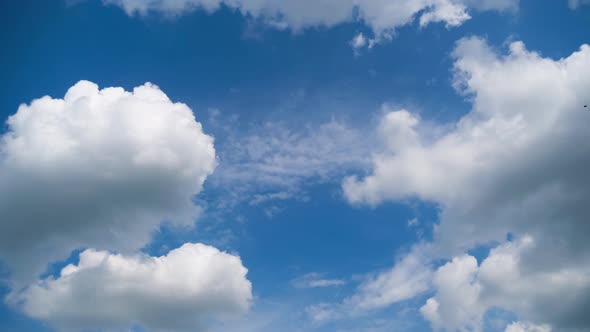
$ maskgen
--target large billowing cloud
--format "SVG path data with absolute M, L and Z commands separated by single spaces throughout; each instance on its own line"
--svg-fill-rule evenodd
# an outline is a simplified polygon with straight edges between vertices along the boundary
M 412 23 L 417 18 L 421 26 L 440 21 L 448 26 L 458 26 L 470 18 L 469 9 L 482 10 L 513 11 L 518 9 L 519 0 L 416 0 L 412 1 L 402 0 L 321 0 L 317 1 L 249 0 L 154 0 L 148 1 L 126 0 L 103 0 L 104 3 L 117 5 L 124 9 L 129 15 L 139 14 L 144 15 L 150 12 L 156 12 L 172 15 L 178 15 L 198 9 L 213 13 L 222 6 L 237 10 L 244 16 L 253 18 L 260 19 L 273 26 L 297 30 L 317 26 L 331 26 L 355 20 L 359 20 L 365 23 L 374 33 L 377 39 L 390 36 L 396 28 Z
M 191 200 L 193 195 L 199 193 L 206 178 L 214 170 L 216 163 L 212 138 L 204 133 L 186 104 L 172 102 L 159 88 L 148 83 L 129 92 L 121 88 L 108 88 L 100 90 L 96 84 L 86 81 L 81 81 L 69 89 L 63 99 L 55 99 L 47 96 L 20 106 L 17 112 L 7 120 L 8 130 L 0 139 L 0 257 L 7 263 L 17 281 L 31 280 L 44 270 L 47 263 L 66 258 L 73 249 L 88 247 L 121 251 L 134 250 L 146 244 L 152 232 L 164 220 L 180 224 L 192 224 L 197 211 Z
M 249 307 L 252 299 L 251 284 L 246 278 L 247 269 L 243 266 L 239 257 L 224 253 L 212 247 L 200 244 L 187 244 L 160 257 L 150 257 L 141 255 L 127 256 L 103 251 L 87 250 L 81 253 L 79 264 L 65 266 L 57 278 L 48 278 L 30 286 L 21 292 L 12 293 L 8 298 L 8 302 L 22 308 L 29 316 L 44 320 L 61 330 L 75 331 L 93 329 L 112 331 L 125 331 L 134 324 L 138 324 L 150 331 L 193 331 L 202 329 L 213 320 L 227 318 L 245 312 Z
M 590 47 L 585 45 L 565 59 L 553 60 L 527 50 L 521 42 L 512 42 L 508 55 L 500 55 L 479 38 L 467 38 L 458 42 L 455 52 L 455 87 L 470 99 L 474 109 L 455 124 L 439 128 L 423 125 L 418 117 L 405 110 L 390 112 L 384 117 L 379 131 L 389 147 L 373 160 L 373 174 L 361 179 L 352 176 L 344 181 L 343 188 L 348 201 L 358 204 L 375 204 L 415 197 L 440 204 L 440 223 L 435 229 L 434 252 L 443 257 L 458 257 L 438 272 L 438 295 L 427 303 L 422 312 L 437 326 L 475 326 L 486 308 L 495 305 L 512 310 L 535 323 L 547 323 L 557 327 L 589 327 L 588 314 L 582 310 L 590 303 L 587 275 L 590 264 L 590 247 L 586 238 L 590 231 L 590 185 L 590 130 L 590 112 L 583 106 L 590 101 Z M 536 245 L 526 250 L 513 250 L 510 256 L 500 254 L 508 249 L 496 249 L 480 267 L 473 257 L 459 255 L 465 250 L 479 245 L 505 241 L 508 233 L 520 240 L 508 244 L 514 246 L 526 237 Z M 493 270 L 485 267 L 495 262 L 499 264 L 495 270 L 512 269 L 492 278 Z M 482 296 L 481 292 L 493 288 L 497 298 Z M 511 257 L 518 257 L 518 262 L 511 265 Z M 441 135 L 431 134 L 445 130 Z M 554 308 L 556 303 L 564 310 Z
M 586 128 L 590 120 L 590 114 L 583 106 L 590 97 L 590 47 L 586 45 L 567 58 L 555 61 L 526 50 L 520 41 L 510 45 L 510 54 L 500 57 L 481 39 L 472 38 L 459 41 L 455 52 L 456 86 L 472 98 L 473 111 L 462 118 L 451 130 L 437 138 L 428 140 L 420 125 L 418 117 L 406 111 L 389 112 L 383 119 L 380 130 L 390 149 L 375 158 L 373 174 L 363 179 L 347 178 L 343 185 L 345 195 L 351 202 L 375 204 L 389 200 L 397 200 L 412 196 L 439 203 L 442 209 L 441 222 L 436 231 L 437 238 L 449 246 L 468 248 L 481 242 L 502 241 L 508 232 L 557 235 L 573 240 L 567 247 L 585 247 L 579 236 L 587 228 L 590 211 L 585 203 L 590 191 L 586 184 L 590 178 L 590 145 L 584 143 L 590 139 L 590 133 Z

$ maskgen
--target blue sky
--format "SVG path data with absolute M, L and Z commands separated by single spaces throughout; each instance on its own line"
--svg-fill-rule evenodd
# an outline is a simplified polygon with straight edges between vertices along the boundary
M 362 12 L 388 3 L 368 0 L 365 8 L 351 5 L 349 18 L 329 23 L 331 1 L 301 2 L 299 7 L 259 1 L 269 11 L 246 10 L 248 0 L 208 10 L 193 5 L 202 1 L 183 0 L 190 5 L 175 10 L 174 1 L 134 2 L 130 0 L 34 1 L 2 1 L 0 43 L 0 118 L 8 121 L 2 129 L 0 176 L 0 233 L 3 276 L 0 330 L 5 331 L 186 331 L 429 331 L 433 329 L 517 332 L 587 330 L 590 326 L 582 308 L 590 302 L 590 250 L 582 238 L 590 213 L 581 202 L 589 199 L 580 170 L 590 166 L 587 125 L 590 117 L 578 110 L 590 102 L 590 51 L 580 47 L 590 41 L 590 6 L 573 1 L 428 1 L 404 22 L 394 20 L 383 10 L 384 29 Z M 148 82 L 155 84 L 170 100 L 154 102 L 153 113 L 127 116 L 127 109 L 152 108 L 151 100 L 114 107 L 111 132 L 101 132 L 100 117 L 85 118 L 84 112 L 101 112 L 102 103 L 70 103 L 71 115 L 44 117 L 60 107 L 30 103 L 44 96 L 61 98 L 81 80 L 129 91 Z M 145 281 L 141 265 L 193 242 L 221 252 L 218 264 L 200 256 L 183 261 L 171 275 L 187 275 L 188 280 L 176 282 L 194 296 L 177 298 L 158 281 Z M 67 278 L 61 269 L 70 264 L 82 266 L 79 254 L 89 249 L 127 258 L 132 279 L 147 282 L 147 289 L 164 288 L 155 298 L 145 289 L 108 296 L 98 295 L 122 278 L 104 262 Z M 126 160 L 114 171 L 124 193 L 97 177 L 120 145 L 151 156 L 152 147 L 120 138 L 138 128 L 153 134 L 152 146 L 164 146 L 147 165 Z M 185 103 L 203 129 L 195 127 L 185 133 L 200 142 L 192 144 L 177 123 L 164 123 L 166 131 L 150 132 L 151 121 L 173 107 L 171 103 Z M 456 24 L 449 18 L 420 26 L 421 15 L 443 8 L 442 3 L 456 3 L 471 17 Z M 353 47 L 350 40 L 359 34 L 377 40 L 374 46 Z M 180 197 L 199 209 L 185 222 L 176 222 L 186 215 Z M 525 284 L 539 285 L 534 291 L 500 278 L 512 273 Z M 60 155 L 61 133 L 77 147 Z M 561 299 L 565 309 L 549 316 L 547 307 Z M 180 172 L 189 169 L 195 177 L 175 177 L 164 170 Z M 563 284 L 551 284 L 554 275 L 574 276 Z M 216 282 L 230 291 L 206 295 Z M 111 309 L 136 305 L 139 309 L 117 314 Z M 207 136 L 214 137 L 214 158 L 207 148 Z M 77 187 L 87 199 L 69 199 Z M 149 9 L 125 12 L 126 3 Z M 178 154 L 169 165 L 163 150 Z M 76 311 L 80 298 L 92 309 Z M 192 264 L 205 266 L 203 270 L 183 270 Z M 215 280 L 200 290 L 201 278 Z M 579 139 L 579 146 L 569 147 L 568 139 Z M 153 309 L 164 317 L 148 319 Z M 299 18 L 313 23 L 297 26 Z M 539 292 L 543 286 L 556 292 Z M 85 130 L 98 136 L 83 136 Z

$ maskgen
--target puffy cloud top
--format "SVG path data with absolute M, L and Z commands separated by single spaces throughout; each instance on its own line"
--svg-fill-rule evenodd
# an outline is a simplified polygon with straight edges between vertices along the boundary
M 247 269 L 243 266 L 239 257 L 224 253 L 212 247 L 200 244 L 187 244 L 160 257 L 126 256 L 105 251 L 87 250 L 81 253 L 79 263 L 66 266 L 57 278 L 48 278 L 27 288 L 21 292 L 10 294 L 8 301 L 19 306 L 30 316 L 47 321 L 55 327 L 66 330 L 76 330 L 92 328 L 113 331 L 125 330 L 133 324 L 139 324 L 151 331 L 193 331 L 202 327 L 213 319 L 225 318 L 245 312 L 249 307 L 252 299 L 251 284 L 246 278 Z
M 343 183 L 343 190 L 349 201 L 358 204 L 378 204 L 414 196 L 440 205 L 440 222 L 435 228 L 435 254 L 447 258 L 457 257 L 440 270 L 434 280 L 440 292 L 423 307 L 422 312 L 435 326 L 451 328 L 471 328 L 478 325 L 483 312 L 493 305 L 512 310 L 533 322 L 547 323 L 556 327 L 586 328 L 590 322 L 583 310 L 589 304 L 587 269 L 590 264 L 590 248 L 586 236 L 590 231 L 590 210 L 587 203 L 590 196 L 590 148 L 589 113 L 584 107 L 590 95 L 590 46 L 585 45 L 566 58 L 555 60 L 527 50 L 521 41 L 510 44 L 508 55 L 499 55 L 481 38 L 467 38 L 458 42 L 455 51 L 455 87 L 473 103 L 473 109 L 456 123 L 433 131 L 444 133 L 432 138 L 432 127 L 422 125 L 419 118 L 405 110 L 389 112 L 381 121 L 380 134 L 388 147 L 373 159 L 373 174 L 363 178 L 349 177 Z M 467 248 L 505 241 L 507 234 L 522 238 L 530 238 L 537 244 L 531 250 L 496 250 L 479 268 L 473 256 L 458 256 Z M 487 289 L 498 297 L 481 294 Z M 551 309 L 555 303 L 560 303 L 560 310 Z
M 437 231 L 438 239 L 456 243 L 463 248 L 492 240 L 503 241 L 507 232 L 534 233 L 552 228 L 556 219 L 563 223 L 560 232 L 570 232 L 568 236 L 575 237 L 584 226 L 590 212 L 584 202 L 590 193 L 585 185 L 590 164 L 590 146 L 581 143 L 590 140 L 590 134 L 586 128 L 590 116 L 583 106 L 590 89 L 590 47 L 584 44 L 579 51 L 564 59 L 552 60 L 526 50 L 521 42 L 511 43 L 509 55 L 499 57 L 481 38 L 461 39 L 455 51 L 456 87 L 473 99 L 473 110 L 443 134 L 434 139 L 429 139 L 428 128 L 422 128 L 418 117 L 404 110 L 391 112 L 383 118 L 380 132 L 389 149 L 377 155 L 373 161 L 373 174 L 361 179 L 350 177 L 342 185 L 349 202 L 374 204 L 414 196 L 439 203 L 442 208 L 441 223 Z
M 430 321 L 435 329 L 444 328 L 449 331 L 454 330 L 481 330 L 484 314 L 489 308 L 497 307 L 512 311 L 523 317 L 538 322 L 551 324 L 561 328 L 587 328 L 590 321 L 586 314 L 590 291 L 590 266 L 584 263 L 558 269 L 546 269 L 543 265 L 532 268 L 527 261 L 537 245 L 529 236 L 516 241 L 503 244 L 492 250 L 487 258 L 478 266 L 476 259 L 468 255 L 457 257 L 437 270 L 434 280 L 437 294 L 428 300 L 421 310 L 422 314 Z M 538 332 L 551 331 L 550 325 L 519 322 L 508 326 L 506 331 L 533 331 Z M 556 308 L 555 303 L 560 303 Z
M 121 88 L 107 88 L 100 90 L 96 84 L 86 81 L 81 81 L 69 89 L 63 99 L 55 99 L 47 96 L 20 106 L 17 112 L 7 120 L 8 130 L 0 140 L 0 257 L 6 261 L 18 280 L 30 280 L 43 270 L 47 263 L 64 258 L 75 248 L 91 247 L 118 250 L 132 250 L 142 246 L 150 239 L 150 234 L 164 219 L 178 223 L 192 223 L 197 210 L 191 201 L 192 196 L 200 192 L 204 181 L 214 170 L 216 163 L 212 137 L 206 135 L 186 104 L 172 102 L 158 87 L 148 83 L 129 92 Z

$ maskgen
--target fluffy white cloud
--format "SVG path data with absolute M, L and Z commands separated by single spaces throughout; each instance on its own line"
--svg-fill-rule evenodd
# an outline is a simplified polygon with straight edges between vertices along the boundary
M 361 179 L 352 176 L 344 181 L 343 190 L 349 201 L 358 204 L 374 204 L 414 197 L 437 203 L 440 207 L 440 222 L 435 228 L 435 252 L 440 257 L 450 258 L 478 245 L 504 241 L 509 233 L 521 237 L 527 234 L 539 244 L 520 255 L 518 269 L 528 284 L 496 278 L 497 284 L 487 282 L 486 287 L 499 287 L 505 296 L 490 302 L 522 314 L 536 322 L 541 320 L 556 327 L 589 327 L 588 316 L 582 311 L 590 302 L 586 281 L 581 274 L 590 264 L 590 249 L 585 234 L 590 233 L 590 210 L 587 203 L 590 192 L 590 149 L 589 112 L 583 107 L 590 98 L 590 47 L 585 45 L 565 59 L 553 60 L 527 50 L 521 42 L 511 43 L 508 55 L 500 55 L 478 37 L 460 40 L 455 50 L 455 87 L 473 103 L 473 109 L 455 124 L 437 127 L 423 125 L 419 118 L 405 110 L 390 112 L 383 118 L 379 132 L 389 147 L 373 159 L 373 174 Z M 462 306 L 445 298 L 444 293 L 428 302 L 422 312 L 437 325 L 457 325 L 459 321 L 474 325 L 488 306 L 471 305 L 472 301 L 480 302 L 480 283 L 470 284 L 459 278 L 456 284 L 439 281 L 441 289 L 460 289 L 466 293 L 461 303 L 467 310 L 445 314 L 445 309 Z M 459 276 L 477 273 L 481 279 L 492 274 L 486 267 L 500 258 L 499 251 L 478 268 L 474 258 L 464 257 L 450 263 L 458 269 L 449 275 Z M 535 291 L 519 289 L 508 292 L 511 286 L 523 287 L 534 284 Z M 560 303 L 558 311 L 550 303 Z M 500 266 L 507 269 L 508 260 Z
M 374 33 L 377 40 L 384 38 L 390 38 L 396 28 L 412 23 L 417 17 L 422 26 L 435 22 L 442 22 L 449 26 L 457 26 L 470 19 L 469 8 L 480 10 L 512 11 L 518 8 L 519 0 L 416 0 L 412 1 L 402 0 L 321 0 L 317 1 L 249 0 L 153 0 L 149 1 L 133 0 L 102 0 L 106 4 L 113 4 L 121 7 L 130 15 L 138 14 L 145 15 L 151 12 L 158 12 L 170 15 L 179 15 L 196 10 L 202 10 L 211 13 L 223 6 L 239 11 L 244 16 L 263 20 L 270 25 L 281 28 L 289 28 L 297 31 L 308 27 L 321 26 L 331 26 L 355 20 L 363 21 Z
M 390 149 L 379 154 L 373 161 L 374 173 L 362 179 L 348 177 L 343 184 L 345 195 L 353 203 L 377 204 L 389 200 L 398 200 L 413 196 L 439 203 L 442 209 L 441 222 L 436 231 L 437 238 L 449 245 L 456 244 L 464 249 L 481 242 L 502 241 L 508 232 L 533 233 L 548 231 L 557 219 L 561 222 L 557 234 L 574 238 L 584 229 L 589 212 L 584 203 L 590 192 L 583 179 L 588 179 L 587 169 L 590 164 L 590 146 L 581 143 L 590 139 L 590 133 L 585 128 L 590 116 L 583 106 L 587 99 L 590 86 L 590 47 L 584 44 L 579 51 L 564 59 L 552 60 L 526 50 L 520 41 L 510 45 L 510 54 L 500 57 L 478 37 L 459 41 L 455 52 L 456 86 L 472 98 L 473 110 L 441 136 L 430 140 L 425 128 L 421 128 L 419 118 L 404 110 L 388 113 L 382 120 L 380 132 Z
M 480 286 L 472 281 L 478 266 L 475 257 L 465 255 L 457 257 L 437 270 L 433 282 L 438 291 L 436 297 L 428 299 L 426 303 L 420 310 L 424 316 L 431 322 L 435 330 L 444 328 L 448 331 L 465 330 L 478 331 L 482 314 L 482 310 L 477 302 Z
M 251 284 L 246 277 L 247 271 L 239 257 L 222 252 L 212 247 L 200 244 L 186 244 L 162 257 L 128 256 L 103 251 L 87 250 L 81 253 L 79 263 L 66 266 L 57 278 L 48 278 L 30 286 L 21 292 L 9 294 L 8 302 L 19 307 L 30 316 L 41 319 L 62 330 L 98 329 L 112 331 L 125 331 L 133 324 L 139 324 L 151 331 L 193 331 L 202 329 L 213 320 L 231 317 L 245 312 L 249 307 L 252 299 Z
M 134 250 L 146 244 L 154 230 L 164 220 L 182 224 L 192 224 L 197 211 L 191 200 L 192 196 L 200 192 L 206 177 L 213 172 L 216 164 L 213 139 L 205 134 L 186 104 L 174 103 L 157 87 L 148 83 L 129 92 L 121 88 L 108 88 L 100 90 L 96 84 L 86 81 L 81 81 L 69 89 L 63 99 L 55 99 L 47 96 L 20 106 L 17 112 L 7 120 L 8 130 L 0 139 L 0 257 L 7 262 L 18 281 L 31 280 L 44 270 L 47 263 L 67 257 L 73 249 L 89 247 L 122 251 Z
M 497 307 L 512 311 L 521 316 L 536 322 L 550 322 L 565 328 L 588 328 L 590 324 L 587 314 L 587 306 L 590 301 L 590 265 L 584 264 L 556 269 L 547 269 L 540 266 L 531 266 L 526 260 L 528 255 L 533 254 L 537 244 L 529 236 L 516 241 L 506 243 L 492 250 L 489 255 L 479 266 L 474 257 L 466 255 L 457 257 L 437 270 L 434 279 L 434 284 L 437 291 L 436 295 L 428 300 L 421 310 L 422 314 L 430 321 L 435 329 L 444 328 L 449 331 L 460 330 L 481 330 L 483 317 L 488 308 Z M 506 331 L 551 331 L 548 325 L 535 325 L 528 323 L 515 323 L 508 327 Z

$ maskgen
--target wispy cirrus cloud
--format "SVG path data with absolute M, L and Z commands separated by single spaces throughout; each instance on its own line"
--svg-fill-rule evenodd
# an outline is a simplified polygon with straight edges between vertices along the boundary
M 247 130 L 231 125 L 222 129 L 224 141 L 216 145 L 220 163 L 215 173 L 207 182 L 211 189 L 220 190 L 220 200 L 212 203 L 219 208 L 228 208 L 245 203 L 252 206 L 260 206 L 292 200 L 308 200 L 307 191 L 313 185 L 338 181 L 341 177 L 350 172 L 366 169 L 369 165 L 372 144 L 375 140 L 361 128 L 353 127 L 346 122 L 333 119 L 327 122 L 316 124 L 312 123 L 300 125 L 286 122 L 272 121 L 250 125 Z
M 346 280 L 336 279 L 328 279 L 324 277 L 324 274 L 318 273 L 312 272 L 314 273 L 309 273 L 295 279 L 291 280 L 291 285 L 296 288 L 302 288 L 300 289 L 309 288 L 318 288 L 340 286 L 346 284 Z

